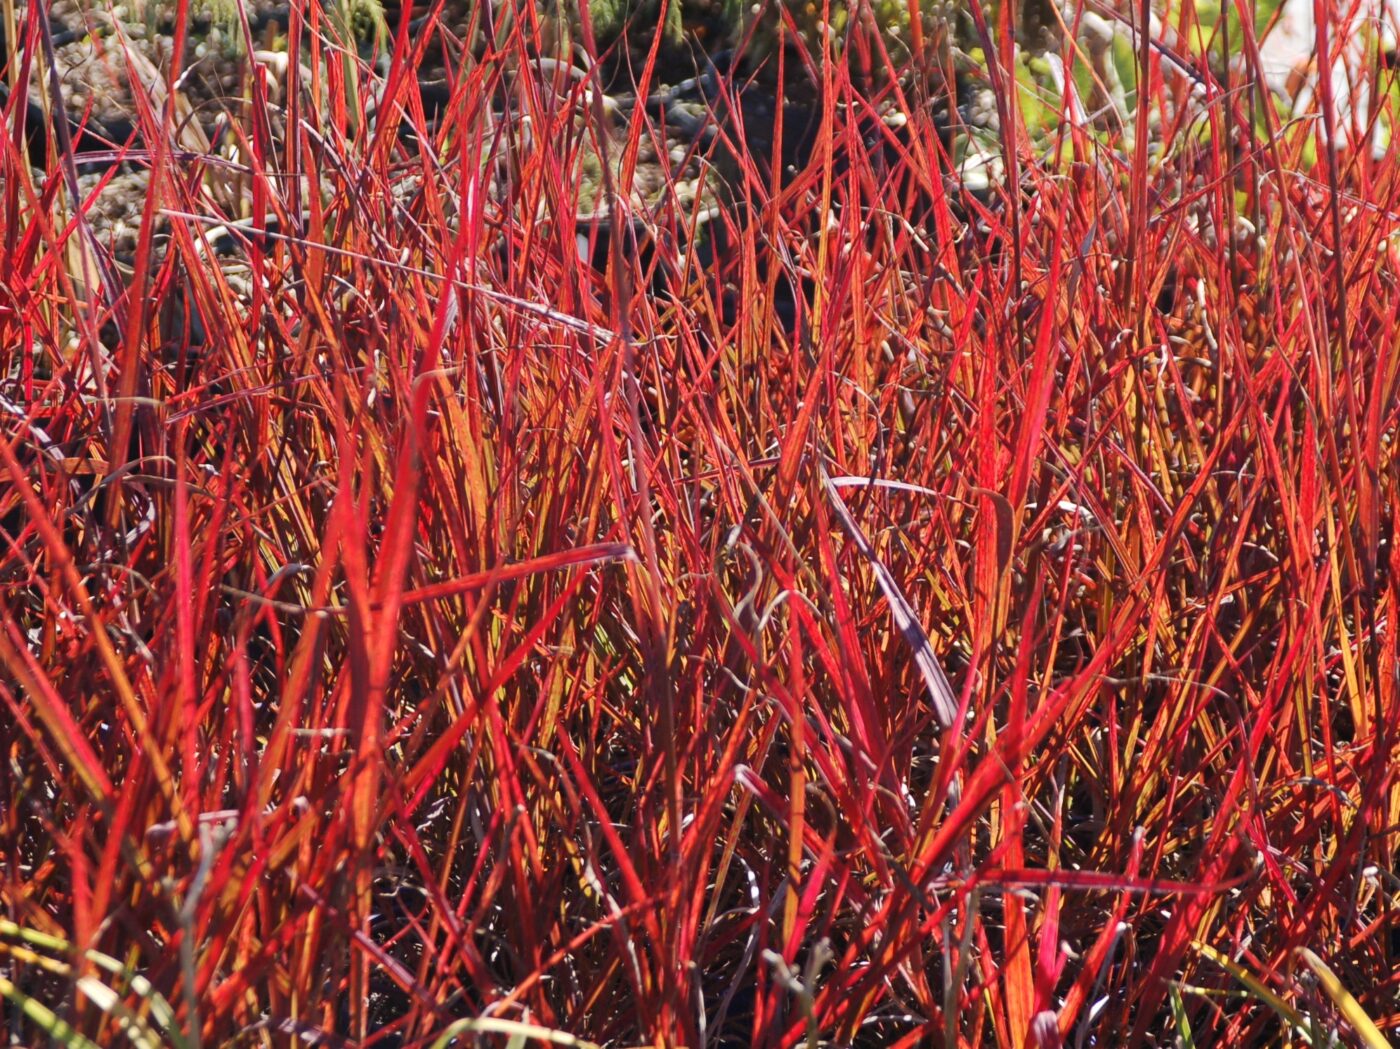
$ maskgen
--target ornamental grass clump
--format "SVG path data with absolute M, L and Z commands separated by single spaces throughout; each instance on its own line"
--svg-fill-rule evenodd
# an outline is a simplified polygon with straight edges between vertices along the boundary
M 39 169 L 12 135 L 0 145 L 0 1022 L 20 1045 L 747 1046 L 1383 1045 L 1400 1030 L 1395 547 L 1400 168 L 1341 120 L 1325 86 L 1313 111 L 1285 113 L 1261 85 L 1256 27 L 1234 25 L 1228 44 L 1174 5 L 1175 44 L 1140 38 L 1122 123 L 1095 120 L 1092 75 L 1067 36 L 1057 85 L 1014 61 L 1010 15 L 970 5 L 988 65 L 970 78 L 997 116 L 970 128 L 920 100 L 920 76 L 853 19 L 841 48 L 797 42 L 762 59 L 774 92 L 814 98 L 811 145 L 786 158 L 781 104 L 759 150 L 745 133 L 743 57 L 707 73 L 707 130 L 676 140 L 650 98 L 680 80 L 644 49 L 625 92 L 581 62 L 540 63 L 542 26 L 528 5 L 389 10 L 384 50 L 363 57 L 334 42 L 330 11 L 292 4 L 278 85 L 264 56 L 201 152 L 180 135 L 183 52 L 161 72 L 171 92 L 136 106 L 133 137 L 80 155 L 106 173 L 80 183 L 72 140 L 52 142 Z M 132 172 L 144 177 L 131 246 L 104 234 L 96 205 Z M 23 9 L 7 77 L 45 69 L 47 22 Z M 581 156 L 590 149 L 609 208 L 579 219 Z M 1391 128 L 1390 70 L 1377 68 L 1374 121 Z M 680 186 L 714 166 L 724 155 L 724 193 Z M 1326 40 L 1349 32 L 1324 6 Z

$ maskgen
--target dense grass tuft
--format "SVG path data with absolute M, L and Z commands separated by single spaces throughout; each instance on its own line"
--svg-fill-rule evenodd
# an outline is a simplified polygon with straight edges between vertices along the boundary
M 315 4 L 293 4 L 281 67 L 264 53 L 208 153 L 195 148 L 180 95 L 154 94 L 118 160 L 150 176 L 132 250 L 117 253 L 83 214 L 72 136 L 52 135 L 36 169 L 17 135 L 0 146 L 0 749 L 0 1023 L 22 1043 L 194 1045 L 499 1045 L 555 1031 L 556 1045 L 911 1046 L 1370 1044 L 1400 1028 L 1396 517 L 1400 166 L 1321 91 L 1317 110 L 1288 114 L 1262 89 L 1255 35 L 1236 24 L 1227 43 L 1174 7 L 1169 42 L 1142 40 L 1123 110 L 1071 47 L 1031 71 L 1011 59 L 1012 24 L 972 3 L 990 67 L 954 79 L 946 39 L 929 30 L 908 67 L 856 18 L 839 54 L 802 47 L 710 70 L 709 132 L 678 144 L 655 107 L 605 97 L 593 76 L 535 60 L 546 28 L 521 10 L 389 13 L 388 55 L 377 65 L 334 43 L 337 21 Z M 1000 132 L 952 127 L 942 86 L 993 92 Z M 9 68 L 45 91 L 45 23 L 30 6 Z M 642 99 L 673 78 L 651 51 L 631 66 Z M 686 180 L 645 158 L 691 149 Z M 1377 66 L 1378 122 L 1390 126 L 1389 72 Z M 430 98 L 413 71 L 435 61 L 447 71 Z M 754 89 L 795 100 L 763 112 Z

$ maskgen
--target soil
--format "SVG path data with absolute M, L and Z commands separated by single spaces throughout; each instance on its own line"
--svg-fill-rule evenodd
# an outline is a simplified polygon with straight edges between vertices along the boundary
M 48 11 L 54 40 L 58 82 L 88 219 L 98 239 L 119 263 L 129 262 L 134 252 L 149 175 L 139 160 L 122 162 L 122 148 L 140 151 L 135 80 L 141 80 L 158 107 L 171 58 L 174 26 L 157 18 L 154 0 L 143 13 L 133 4 L 108 10 L 87 0 L 54 0 Z M 226 114 L 239 108 L 248 61 L 238 43 L 238 28 L 224 28 L 204 16 L 190 26 L 180 85 L 192 117 L 180 145 L 200 152 L 219 137 Z M 678 181 L 691 198 L 700 192 L 694 182 L 700 172 L 690 142 L 704 130 L 705 99 L 697 97 L 661 101 L 679 83 L 696 78 L 696 63 L 673 59 L 670 72 L 650 100 L 653 108 L 667 111 L 666 151 L 645 145 L 636 176 L 641 198 L 655 197 L 669 181 Z M 37 61 L 30 79 L 29 106 L 15 108 L 14 120 L 24 119 L 31 162 L 42 169 L 55 128 L 49 104 L 50 86 Z M 258 56 L 276 73 L 277 36 L 287 27 L 287 7 L 264 0 L 253 0 L 247 10 L 255 42 L 268 48 Z M 419 71 L 419 89 L 430 124 L 446 100 L 446 74 L 441 63 L 430 58 L 442 50 L 429 47 L 429 60 Z M 622 91 L 611 98 L 623 115 L 640 102 Z M 11 57 L 0 29 L 0 68 Z M 0 106 L 9 94 L 0 87 Z M 23 7 L 16 11 L 23 26 Z
M 153 106 L 159 107 L 173 46 L 173 26 L 158 20 L 154 1 L 144 12 L 114 7 L 115 17 L 104 8 L 75 0 L 53 0 L 48 11 L 54 46 L 57 83 L 87 218 L 98 240 L 119 263 L 128 262 L 134 251 L 150 175 L 140 162 L 122 160 L 123 149 L 140 150 L 135 80 L 143 83 Z M 181 137 L 182 146 L 206 149 L 222 115 L 239 94 L 244 65 L 229 33 L 216 27 L 207 18 L 194 21 L 183 66 L 182 94 L 191 107 L 190 125 Z M 40 48 L 30 78 L 27 107 L 14 107 L 13 121 L 23 118 L 31 163 L 42 170 L 58 123 L 52 114 L 50 80 L 41 73 Z M 256 19 L 273 5 L 254 1 L 249 14 Z M 0 67 L 15 56 L 7 46 L 0 48 Z M 15 15 L 24 26 L 24 7 L 18 7 Z M 1 88 L 0 103 L 5 102 L 9 92 Z
M 682 213 L 713 214 L 710 204 L 727 196 L 739 177 L 739 163 L 724 143 L 741 143 L 751 158 L 771 157 L 775 120 L 780 111 L 784 130 L 781 163 L 793 171 L 813 155 L 820 113 L 815 90 L 791 73 L 781 96 L 764 69 L 730 69 L 730 52 L 706 53 L 702 41 L 721 37 L 713 26 L 688 27 L 687 44 L 664 50 L 654 91 L 642 100 L 626 89 L 637 57 L 618 47 L 602 71 L 610 110 L 620 125 L 640 106 L 664 133 L 660 144 L 645 135 L 633 183 L 635 204 L 654 205 L 673 185 Z M 172 56 L 174 26 L 168 21 L 173 6 L 150 0 L 127 0 L 127 6 L 106 7 L 91 0 L 53 0 L 48 12 L 54 40 L 58 82 L 88 222 L 120 270 L 131 265 L 150 180 L 140 152 L 137 90 L 146 92 L 151 105 L 159 111 Z M 223 27 L 204 15 L 190 24 L 179 84 L 185 119 L 179 145 L 197 155 L 224 147 L 231 114 L 240 112 L 249 63 L 239 27 Z M 284 0 L 248 0 L 247 13 L 256 59 L 267 66 L 275 89 L 289 15 Z M 47 116 L 50 84 L 39 75 L 41 47 L 30 78 L 29 107 L 9 107 L 25 120 L 32 159 L 42 168 L 58 122 Z M 445 58 L 458 42 L 434 40 L 418 73 L 419 91 L 430 128 L 447 101 Z M 597 155 L 584 155 L 581 231 L 606 216 L 585 184 L 602 182 Z M 449 0 L 440 24 L 465 26 L 467 0 Z M 718 90 L 725 73 L 733 84 L 744 86 L 737 96 Z M 389 0 L 384 13 L 390 25 L 397 24 L 401 11 Z M 0 68 L 11 56 L 0 46 Z M 801 70 L 796 58 L 787 68 Z

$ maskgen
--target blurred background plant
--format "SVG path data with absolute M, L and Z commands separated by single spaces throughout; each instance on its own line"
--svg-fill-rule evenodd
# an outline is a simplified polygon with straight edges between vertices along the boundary
M 768 55 L 783 41 L 800 42 L 811 56 L 820 53 L 824 38 L 838 54 L 847 40 L 853 17 L 880 34 L 893 60 L 901 64 L 913 56 L 914 40 L 933 42 L 946 26 L 956 26 L 964 33 L 972 27 L 964 5 L 941 0 L 875 0 L 852 7 L 841 0 L 832 0 L 828 6 L 814 0 L 791 3 L 773 0 L 594 0 L 587 6 L 600 46 L 607 47 L 624 40 L 632 50 L 644 52 L 659 35 L 662 46 L 671 50 L 701 50 L 714 54 L 740 47 L 756 59 Z M 542 13 L 570 40 L 576 33 L 580 15 L 577 0 L 549 0 Z M 917 29 L 912 20 L 915 9 L 920 13 Z

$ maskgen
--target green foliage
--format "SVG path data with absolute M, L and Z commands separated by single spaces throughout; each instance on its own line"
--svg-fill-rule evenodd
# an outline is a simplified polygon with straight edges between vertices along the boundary
M 664 43 L 670 46 L 679 46 L 683 39 L 683 23 L 686 5 L 676 0 L 591 0 L 586 7 L 598 47 L 606 48 L 615 43 L 620 36 L 626 34 L 631 45 L 644 48 L 650 45 L 658 33 L 662 34 Z M 581 11 L 577 0 L 547 0 L 542 12 L 546 23 L 557 38 L 566 42 L 581 41 Z

